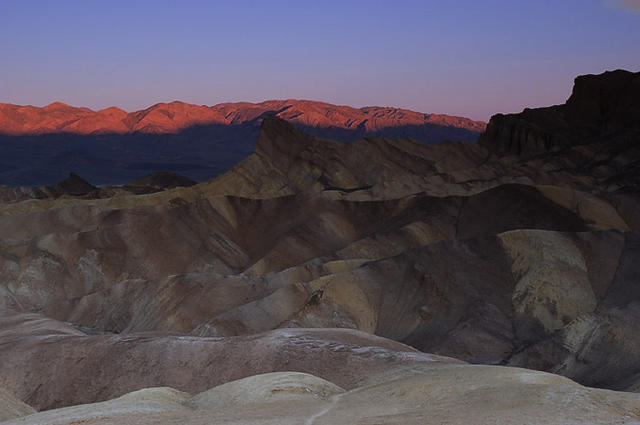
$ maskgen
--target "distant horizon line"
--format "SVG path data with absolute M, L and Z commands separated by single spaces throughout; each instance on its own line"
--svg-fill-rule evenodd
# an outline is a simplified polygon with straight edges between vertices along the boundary
M 348 108 L 360 111 L 368 109 L 390 109 L 415 113 L 431 116 L 446 116 L 456 118 L 463 118 L 478 123 L 487 124 L 489 120 L 480 120 L 467 117 L 469 116 L 448 113 L 428 112 L 419 111 L 405 107 L 397 106 L 392 106 L 368 105 L 360 107 L 344 104 L 331 103 L 327 101 L 308 99 L 286 98 L 283 99 L 273 98 L 255 102 L 249 101 L 228 101 L 211 104 L 192 103 L 179 100 L 165 101 L 157 102 L 147 107 L 133 110 L 127 110 L 115 105 L 95 109 L 87 106 L 76 106 L 66 102 L 57 100 L 46 104 L 42 106 L 31 104 L 22 104 L 7 102 L 0 102 L 0 106 L 6 105 L 17 107 L 45 109 L 57 105 L 75 109 L 82 109 L 97 113 L 111 109 L 116 109 L 129 114 L 145 111 L 163 105 L 180 104 L 200 107 L 213 108 L 228 105 L 240 105 L 244 104 L 253 105 L 260 105 L 272 102 L 295 103 L 310 103 L 327 105 L 342 108 Z

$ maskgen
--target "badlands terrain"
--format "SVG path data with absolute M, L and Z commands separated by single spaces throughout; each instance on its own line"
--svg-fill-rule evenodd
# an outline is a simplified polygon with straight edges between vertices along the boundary
M 411 138 L 363 137 L 348 144 L 317 136 L 292 116 L 269 114 L 262 119 L 255 149 L 226 173 L 203 184 L 167 171 L 117 186 L 98 186 L 85 176 L 73 174 L 56 185 L 0 188 L 0 420 L 4 424 L 469 424 L 640 424 L 640 195 L 640 73 L 615 71 L 578 77 L 566 104 L 493 117 L 476 143 L 448 142 L 430 146 Z

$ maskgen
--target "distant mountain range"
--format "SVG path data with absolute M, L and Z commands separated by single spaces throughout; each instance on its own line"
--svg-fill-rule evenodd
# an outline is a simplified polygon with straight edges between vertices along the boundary
M 226 171 L 252 151 L 259 132 L 259 124 L 265 115 L 275 115 L 288 121 L 314 136 L 349 142 L 365 137 L 412 138 L 426 144 L 440 143 L 445 140 L 462 141 L 475 141 L 487 124 L 465 118 L 434 114 L 425 114 L 397 108 L 381 107 L 355 108 L 305 100 L 273 100 L 260 103 L 225 103 L 210 107 L 177 102 L 157 104 L 144 110 L 129 113 L 114 107 L 98 111 L 55 103 L 42 108 L 7 104 L 0 104 L 0 185 L 19 186 L 33 186 L 48 185 L 64 179 L 71 172 L 80 174 L 93 184 L 121 184 L 157 171 L 177 172 L 197 181 L 207 180 Z
M 93 134 L 158 133 L 176 133 L 195 125 L 208 125 L 213 124 L 236 125 L 255 120 L 266 113 L 271 113 L 298 125 L 309 127 L 377 132 L 404 126 L 424 126 L 433 125 L 465 130 L 471 133 L 478 133 L 484 130 L 486 123 L 459 117 L 437 114 L 425 114 L 403 109 L 387 107 L 374 107 L 356 108 L 306 100 L 270 100 L 260 103 L 223 103 L 211 107 L 180 102 L 160 103 L 143 110 L 128 113 L 116 107 L 107 108 L 96 112 L 88 108 L 74 107 L 58 102 L 42 107 L 0 104 L 0 133 L 11 135 L 42 134 L 65 132 L 86 135 Z

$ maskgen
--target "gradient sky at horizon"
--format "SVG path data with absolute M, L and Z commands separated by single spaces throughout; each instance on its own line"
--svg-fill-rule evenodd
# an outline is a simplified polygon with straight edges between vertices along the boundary
M 454 114 L 485 121 L 496 112 L 518 112 L 524 108 L 561 103 L 569 96 L 574 76 L 621 68 L 640 72 L 640 0 L 548 0 L 528 1 L 498 0 L 418 1 L 412 0 L 368 1 L 70 1 L 0 0 L 0 102 L 43 106 L 54 101 L 98 109 L 115 105 L 131 112 L 159 102 L 176 100 L 211 105 L 223 102 L 294 98 L 318 100 L 354 106 L 398 106 L 422 112 Z

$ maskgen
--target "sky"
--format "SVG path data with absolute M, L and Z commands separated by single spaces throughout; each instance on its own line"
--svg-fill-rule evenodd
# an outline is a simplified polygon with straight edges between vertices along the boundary
M 477 0 L 435 1 L 426 0 L 220 1 L 134 1 L 0 0 L 0 102 L 43 106 L 55 101 L 98 109 L 114 105 L 130 111 L 173 100 L 210 105 L 225 102 L 276 99 L 308 99 L 353 106 L 396 106 L 427 113 L 445 113 L 487 121 L 494 113 L 519 112 L 524 108 L 563 103 L 570 93 L 574 76 L 621 68 L 640 72 L 640 0 Z

